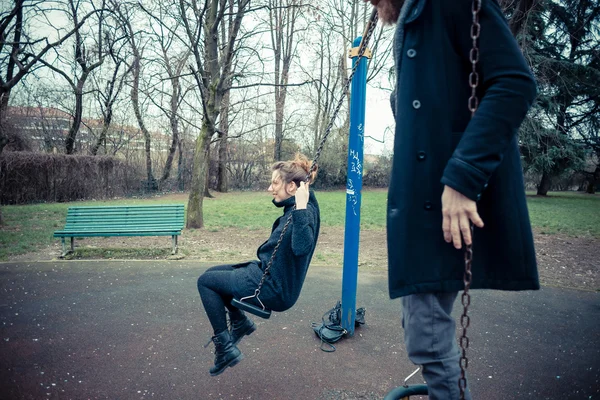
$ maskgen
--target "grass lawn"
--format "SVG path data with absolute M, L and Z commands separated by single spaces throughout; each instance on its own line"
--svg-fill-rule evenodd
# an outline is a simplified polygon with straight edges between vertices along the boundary
M 178 202 L 187 203 L 187 196 L 182 197 L 183 201 L 174 201 L 171 196 L 142 199 L 121 199 L 117 200 L 7 206 L 1 207 L 6 222 L 0 231 L 0 260 L 7 260 L 10 256 L 31 252 L 58 241 L 53 236 L 53 232 L 60 229 L 64 226 L 67 208 L 72 205 L 101 205 L 164 204 Z M 590 195 L 568 192 L 553 192 L 545 197 L 538 197 L 529 192 L 527 197 L 532 225 L 538 232 L 551 235 L 558 233 L 571 236 L 583 236 L 600 238 L 600 195 Z M 268 192 L 235 192 L 216 195 L 215 199 L 204 199 L 204 216 L 207 230 L 218 230 L 224 228 L 239 228 L 249 230 L 269 228 L 281 211 L 272 206 Z M 361 228 L 385 230 L 386 190 L 365 190 L 362 197 L 361 220 Z M 345 217 L 345 191 L 320 191 L 318 194 L 323 226 L 343 227 Z
M 566 192 L 552 192 L 547 196 L 536 196 L 534 192 L 528 193 L 527 200 L 532 226 L 537 229 L 542 233 L 550 234 L 561 233 L 573 236 L 589 236 L 600 238 L 600 195 L 590 195 L 582 193 Z

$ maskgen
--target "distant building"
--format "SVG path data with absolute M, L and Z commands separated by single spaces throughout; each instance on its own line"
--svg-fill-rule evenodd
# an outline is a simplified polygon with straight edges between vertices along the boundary
M 27 139 L 33 146 L 32 150 L 37 151 L 52 152 L 64 148 L 64 142 L 73 118 L 71 115 L 55 108 L 35 107 L 8 107 L 7 114 L 9 121 L 13 128 L 19 130 L 21 135 Z
M 14 107 L 8 107 L 7 115 L 11 124 L 31 145 L 33 151 L 52 152 L 64 153 L 66 139 L 73 120 L 73 116 L 59 109 L 44 107 Z M 100 144 L 101 149 L 97 154 L 116 154 L 123 150 L 138 152 L 145 152 L 145 140 L 140 128 L 124 125 L 114 124 L 109 127 L 105 140 Z M 75 152 L 83 154 L 88 154 L 92 148 L 97 143 L 103 128 L 103 121 L 99 119 L 84 119 L 81 125 L 75 141 Z M 151 138 L 151 150 L 161 152 L 169 147 L 171 139 L 170 133 L 156 132 L 150 132 Z

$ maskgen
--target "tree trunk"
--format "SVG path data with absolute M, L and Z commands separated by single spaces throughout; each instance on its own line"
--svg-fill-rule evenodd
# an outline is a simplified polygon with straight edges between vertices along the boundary
M 145 140 L 146 169 L 147 171 L 147 189 L 153 191 L 157 189 L 156 182 L 154 178 L 152 170 L 151 149 L 151 137 L 149 131 L 145 126 L 139 105 L 139 86 L 140 64 L 140 55 L 135 56 L 133 72 L 134 78 L 131 93 L 132 104 L 138 124 L 144 136 Z
M 179 140 L 178 137 L 178 122 L 176 117 L 171 117 L 171 126 L 173 134 L 171 145 L 169 149 L 168 155 L 163 172 L 161 179 L 161 183 L 163 183 L 169 178 L 172 165 L 175 154 Z
M 71 9 L 75 30 L 75 62 L 82 68 L 82 73 L 75 83 L 64 70 L 62 71 L 45 63 L 49 67 L 64 76 L 73 88 L 75 96 L 75 113 L 73 123 L 69 130 L 66 140 L 66 154 L 73 154 L 75 147 L 75 140 L 81 124 L 83 104 L 83 91 L 85 83 L 91 72 L 103 64 L 104 56 L 102 52 L 103 45 L 102 38 L 104 33 L 102 27 L 103 20 L 100 16 L 98 27 L 98 39 L 97 43 L 99 54 L 98 60 L 94 63 L 88 65 L 88 59 L 89 54 L 87 53 L 83 42 L 81 33 L 77 28 L 79 25 L 78 15 L 73 0 L 70 0 L 69 4 Z
M 172 140 L 168 155 L 161 180 L 161 184 L 165 182 L 169 178 L 174 156 L 179 142 L 178 120 L 177 116 L 179 96 L 179 81 L 177 77 L 172 79 L 172 91 L 170 105 L 170 116 L 169 114 L 170 125 L 172 132 Z
M 221 110 L 221 116 L 219 130 L 219 141 L 218 160 L 217 191 L 225 194 L 228 190 L 227 164 L 228 142 L 228 132 L 229 124 L 228 120 L 230 92 L 228 91 L 223 98 Z
M 9 97 L 10 89 L 3 89 L 0 93 L 0 155 L 1 157 L 4 148 L 8 142 L 8 137 L 4 134 L 5 124 L 4 122 L 7 116 L 8 101 Z M 0 227 L 4 225 L 4 221 L 1 206 L 0 209 Z M 0 177 L 2 174 L 2 164 L 0 161 Z
M 212 135 L 206 122 L 204 122 L 202 128 L 201 134 L 197 137 L 195 146 L 190 193 L 188 201 L 186 228 L 190 229 L 201 228 L 204 226 L 203 215 L 203 201 L 206 183 L 206 178 L 208 167 L 208 160 L 210 144 L 210 139 Z
M 66 154 L 73 154 L 74 152 L 76 136 L 78 133 L 81 124 L 83 103 L 83 85 L 84 81 L 83 79 L 78 82 L 76 89 L 75 96 L 76 105 L 74 119 L 72 124 L 69 130 L 68 135 L 66 139 Z
M 294 44 L 295 24 L 299 10 L 298 4 L 294 1 L 287 1 L 285 2 L 270 2 L 270 16 L 271 38 L 274 53 L 275 73 L 275 137 L 274 160 L 281 160 L 283 156 L 282 152 L 283 136 L 283 122 L 290 68 L 292 57 L 295 50 Z
M 215 123 L 219 117 L 222 98 L 230 89 L 232 65 L 235 54 L 236 40 L 246 8 L 249 4 L 249 0 L 240 0 L 236 2 L 238 7 L 234 18 L 229 26 L 227 43 L 219 43 L 219 24 L 223 22 L 223 17 L 226 10 L 218 6 L 226 7 L 227 2 L 215 0 L 205 2 L 205 7 L 201 13 L 192 7 L 198 21 L 203 20 L 202 28 L 198 27 L 191 28 L 186 15 L 184 0 L 179 0 L 180 9 L 188 37 L 193 45 L 190 49 L 196 62 L 196 68 L 189 66 L 201 92 L 204 119 L 200 135 L 197 139 L 194 154 L 191 189 L 188 204 L 188 213 L 186 227 L 191 228 L 199 228 L 203 227 L 202 205 L 203 197 L 207 187 L 207 174 L 209 163 L 210 142 L 216 130 Z M 204 45 L 202 56 L 198 45 L 200 37 L 195 34 L 201 30 L 204 32 L 202 39 Z M 233 14 L 231 8 L 229 13 Z
M 351 89 L 350 86 L 346 94 L 347 105 L 347 109 L 344 122 L 341 128 L 344 136 L 349 137 L 350 120 L 351 98 Z M 346 55 L 342 54 L 340 61 L 340 68 L 339 72 L 342 79 L 342 87 L 345 87 L 348 82 L 347 67 L 348 69 L 347 59 Z M 347 151 L 347 147 L 345 150 Z
M 102 144 L 106 145 L 106 139 L 107 133 L 111 123 L 112 117 L 112 109 L 108 109 L 106 115 L 106 117 L 104 118 L 102 130 L 98 139 L 91 151 L 92 155 L 96 156 L 99 149 Z
M 5 80 L 0 79 L 2 81 L 2 85 L 0 85 L 0 156 L 4 148 L 9 143 L 8 136 L 5 131 L 6 127 L 5 120 L 6 122 L 10 93 L 11 95 L 11 88 L 10 83 L 13 79 L 17 53 L 21 44 L 22 29 L 23 21 L 23 12 L 24 2 L 22 0 L 18 1 L 15 1 L 16 21 L 14 28 L 14 35 L 11 52 L 11 55 L 8 60 Z M 0 226 L 2 217 L 0 213 Z M 1 42 L 5 43 L 5 37 Z M 4 28 L 2 32 L 4 35 Z M 13 86 L 17 83 L 15 82 Z
M 177 179 L 178 189 L 181 191 L 185 190 L 184 166 L 183 157 L 183 149 L 182 142 L 183 141 L 179 140 L 178 145 L 178 162 Z
M 152 191 L 157 190 L 157 184 L 153 175 L 152 171 L 151 148 L 151 138 L 149 133 L 145 128 L 143 131 L 145 139 L 145 152 L 146 158 L 147 180 L 147 190 Z
M 596 187 L 600 181 L 600 165 L 598 165 L 595 170 L 593 174 L 589 177 L 586 193 L 591 194 L 595 194 L 596 192 Z
M 206 162 L 205 182 L 204 191 L 204 197 L 211 198 L 213 198 L 209 190 L 210 184 L 210 168 L 211 158 L 210 151 L 211 153 L 210 142 L 209 144 L 206 153 L 205 152 Z M 209 142 L 211 141 L 212 135 L 210 136 Z
M 110 54 L 115 64 L 115 66 L 112 77 L 108 84 L 104 93 L 100 94 L 99 98 L 102 98 L 104 107 L 103 114 L 103 127 L 97 141 L 91 150 L 91 154 L 96 156 L 100 146 L 104 145 L 104 154 L 107 155 L 106 142 L 106 137 L 113 118 L 113 107 L 123 85 L 125 77 L 130 70 L 127 70 L 119 80 L 118 86 L 114 87 L 118 79 L 118 74 L 122 61 L 115 55 L 111 52 Z
M 210 185 L 210 147 L 209 150 L 209 155 L 208 153 L 207 158 L 206 179 L 204 194 L 204 197 L 210 198 L 214 198 L 214 196 L 210 193 L 209 189 Z
M 549 172 L 545 171 L 544 171 L 540 182 L 538 186 L 537 195 L 542 196 L 546 196 L 551 186 L 551 178 Z
M 282 128 L 283 114 L 283 109 L 280 105 L 280 103 L 276 100 L 275 106 L 276 110 L 275 129 L 275 138 L 274 157 L 274 161 L 282 160 L 282 154 L 283 132 Z
M 227 134 L 228 133 L 224 132 L 219 134 L 218 171 L 218 178 L 217 191 L 224 193 L 228 193 L 228 187 L 227 164 L 227 153 L 228 145 Z
M 5 133 L 6 126 L 5 122 L 7 118 L 8 106 L 8 102 L 10 94 L 10 89 L 0 88 L 0 156 L 2 153 L 4 148 L 8 143 L 8 137 Z
M 274 60 L 275 86 L 274 90 L 275 104 L 275 138 L 273 158 L 275 162 L 282 159 L 282 148 L 283 134 L 282 130 L 283 108 L 280 103 L 279 99 L 279 95 L 281 88 L 276 85 L 280 85 L 280 67 L 282 55 L 282 48 L 281 37 L 283 34 L 282 23 L 282 11 L 279 7 L 273 7 L 269 9 L 270 14 L 271 38 L 274 55 Z

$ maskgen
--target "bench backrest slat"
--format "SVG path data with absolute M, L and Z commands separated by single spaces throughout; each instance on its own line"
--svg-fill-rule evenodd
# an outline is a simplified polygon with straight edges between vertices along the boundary
M 162 229 L 168 228 L 175 229 L 182 229 L 184 224 L 184 204 L 173 204 L 171 205 L 147 206 L 83 206 L 69 207 L 67 214 L 65 230 L 74 229 L 82 229 L 86 228 L 93 229 L 142 229 L 146 230 L 151 228 Z

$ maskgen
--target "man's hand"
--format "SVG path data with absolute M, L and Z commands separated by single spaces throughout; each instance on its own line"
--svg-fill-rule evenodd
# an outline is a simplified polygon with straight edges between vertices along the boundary
M 449 243 L 453 242 L 455 248 L 459 250 L 462 246 L 462 238 L 467 246 L 472 243 L 470 224 L 471 221 L 477 227 L 482 228 L 484 224 L 477 211 L 476 203 L 450 187 L 445 186 L 442 196 L 442 209 L 443 219 L 442 228 L 445 241 Z
M 309 184 L 304 182 L 300 182 L 300 186 L 296 191 L 295 195 L 296 203 L 296 209 L 306 209 L 309 198 Z

